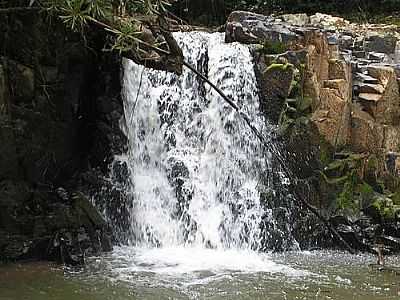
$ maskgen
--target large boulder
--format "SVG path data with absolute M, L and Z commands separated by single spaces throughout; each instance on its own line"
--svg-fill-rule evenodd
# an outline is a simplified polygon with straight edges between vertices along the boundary
M 351 104 L 344 98 L 342 96 L 338 89 L 326 88 L 322 88 L 320 91 L 320 97 L 321 101 L 318 109 L 313 114 L 311 119 L 316 125 L 321 135 L 333 146 L 344 146 L 349 142 L 351 131 L 350 127 L 351 111 Z
M 380 152 L 383 146 L 384 138 L 384 130 L 382 125 L 376 123 L 374 119 L 371 115 L 364 111 L 357 105 L 353 105 L 352 111 L 351 122 L 351 148 L 353 152 L 359 153 L 361 152 L 378 153 Z
M 265 113 L 268 118 L 272 123 L 277 124 L 279 120 L 282 111 L 286 102 L 286 98 L 289 96 L 294 78 L 294 66 L 286 63 L 287 64 L 272 64 L 266 68 L 266 69 L 261 75 L 261 91 L 263 96 L 262 107 Z
M 279 42 L 290 46 L 299 40 L 300 36 L 294 32 L 293 33 L 287 25 L 275 23 L 272 17 L 252 13 L 243 11 L 234 11 L 229 15 L 226 26 L 225 38 L 226 42 L 239 42 L 247 44 L 257 43 L 261 43 L 265 41 Z
M 342 18 L 329 15 L 320 13 L 316 13 L 315 15 L 310 16 L 310 24 L 313 26 L 319 27 L 327 29 L 337 29 L 335 28 L 342 26 L 347 25 L 350 23 L 348 21 Z
M 378 85 L 373 86 L 361 85 L 360 89 L 363 92 L 359 94 L 359 99 L 364 109 L 378 122 L 382 124 L 393 125 L 398 125 L 400 122 L 400 100 L 399 87 L 395 70 L 391 67 L 379 65 L 368 66 L 368 74 L 379 81 Z M 383 93 L 378 93 L 382 90 L 379 86 L 383 86 Z
M 308 15 L 304 13 L 300 13 L 298 14 L 288 14 L 280 15 L 279 17 L 286 23 L 296 26 L 305 26 L 309 25 L 310 21 L 310 17 L 308 17 Z
M 367 34 L 365 41 L 365 47 L 368 52 L 376 52 L 388 54 L 392 54 L 395 53 L 397 39 L 394 35 L 390 34 L 383 34 L 375 32 L 372 32 Z

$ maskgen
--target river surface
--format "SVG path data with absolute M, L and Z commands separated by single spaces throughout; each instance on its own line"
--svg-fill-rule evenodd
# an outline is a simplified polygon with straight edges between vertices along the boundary
M 262 254 L 244 251 L 220 251 L 191 248 L 143 249 L 125 247 L 116 249 L 111 253 L 100 257 L 88 258 L 85 269 L 64 269 L 47 263 L 36 263 L 9 265 L 0 267 L 0 300 L 85 300 L 166 299 L 340 299 L 384 300 L 400 299 L 400 276 L 387 271 L 379 271 L 369 265 L 375 262 L 374 256 L 364 255 L 353 256 L 338 252 L 295 252 L 283 254 Z M 387 258 L 387 264 L 400 266 L 400 256 Z

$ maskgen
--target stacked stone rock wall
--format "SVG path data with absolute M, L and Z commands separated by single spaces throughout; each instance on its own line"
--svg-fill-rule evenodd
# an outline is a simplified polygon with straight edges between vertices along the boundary
M 277 17 L 255 15 L 247 12 L 233 12 L 226 26 L 226 40 L 265 45 L 281 43 L 287 52 L 281 53 L 264 53 L 273 48 L 261 46 L 261 50 L 255 52 L 263 109 L 272 123 L 278 124 L 285 140 L 286 160 L 293 172 L 300 180 L 294 187 L 301 196 L 332 215 L 332 224 L 355 249 L 370 250 L 377 240 L 398 241 L 396 245 L 386 244 L 393 251 L 400 250 L 400 233 L 393 234 L 400 228 L 400 204 L 397 196 L 400 191 L 399 170 L 400 131 L 399 126 L 400 105 L 399 86 L 399 48 L 400 34 L 397 27 L 382 25 L 363 25 L 353 24 L 341 18 L 319 14 L 309 17 L 303 14 Z M 325 238 L 321 237 L 310 243 L 316 244 Z M 295 76 L 289 74 L 301 74 L 300 79 Z M 300 212 L 299 219 L 306 218 Z M 292 79 L 293 85 L 287 84 Z

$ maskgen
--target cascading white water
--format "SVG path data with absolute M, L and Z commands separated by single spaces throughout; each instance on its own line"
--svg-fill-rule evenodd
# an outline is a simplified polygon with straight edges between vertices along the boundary
M 226 103 L 219 94 L 187 68 L 180 77 L 171 73 L 144 68 L 127 59 L 123 61 L 123 92 L 125 117 L 120 123 L 128 138 L 127 153 L 117 157 L 111 167 L 110 181 L 113 188 L 105 193 L 105 199 L 98 199 L 98 206 L 104 213 L 120 243 L 109 256 L 105 257 L 106 267 L 115 279 L 132 282 L 138 276 L 151 285 L 154 280 L 153 274 L 168 276 L 156 283 L 170 285 L 170 275 L 186 280 L 193 278 L 202 279 L 205 274 L 211 280 L 232 272 L 256 272 L 283 273 L 297 276 L 306 274 L 273 262 L 269 254 L 261 252 L 276 246 L 287 249 L 296 243 L 290 236 L 289 219 L 284 200 L 279 197 L 285 189 L 285 185 L 280 184 L 280 189 L 274 189 L 274 183 L 288 179 L 281 177 L 279 167 L 273 169 L 271 156 L 240 115 L 245 114 L 252 123 L 252 127 L 267 137 L 272 134 L 272 128 L 265 120 L 260 110 L 256 79 L 249 47 L 238 43 L 224 44 L 223 35 L 192 32 L 174 34 L 185 56 L 185 60 L 215 83 L 240 109 L 239 113 Z
M 131 175 L 129 193 L 133 203 L 131 214 L 132 228 L 132 243 L 149 246 L 160 245 L 166 247 L 188 244 L 221 249 L 231 248 L 258 249 L 260 245 L 260 222 L 265 212 L 260 203 L 258 185 L 267 160 L 260 143 L 240 116 L 214 91 L 189 70 L 184 70 L 183 76 L 147 69 L 128 60 L 124 60 L 125 129 L 129 142 L 129 151 L 123 159 L 128 162 Z M 208 77 L 248 115 L 252 118 L 254 124 L 260 131 L 265 122 L 260 115 L 258 93 L 251 55 L 247 46 L 236 44 L 224 44 L 223 34 L 189 33 L 177 33 L 175 37 L 182 48 L 187 62 L 197 67 L 202 72 L 208 71 Z

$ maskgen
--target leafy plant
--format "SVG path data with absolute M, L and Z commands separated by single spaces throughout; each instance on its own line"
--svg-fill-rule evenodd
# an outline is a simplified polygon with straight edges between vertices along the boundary
M 61 12 L 59 17 L 61 18 L 66 25 L 74 31 L 82 31 L 85 26 L 89 23 L 91 16 L 89 7 L 85 0 L 67 0 L 64 4 L 60 9 Z

